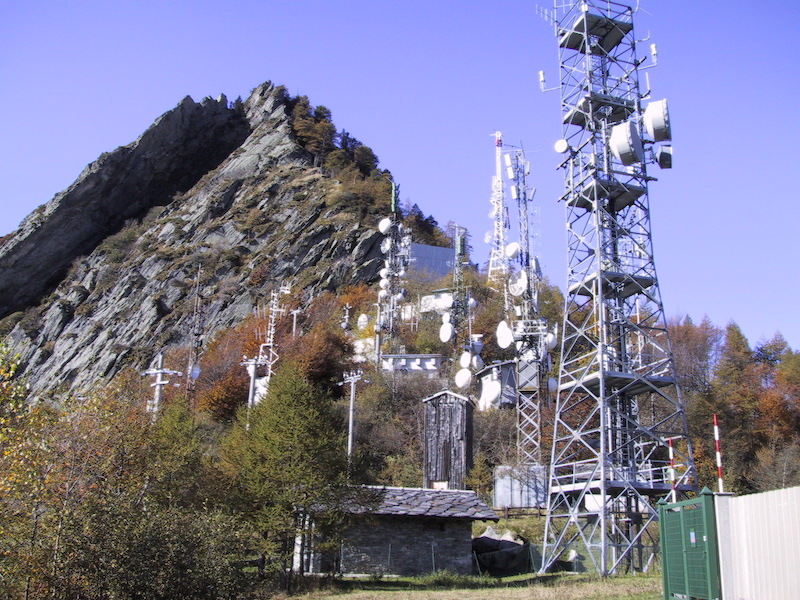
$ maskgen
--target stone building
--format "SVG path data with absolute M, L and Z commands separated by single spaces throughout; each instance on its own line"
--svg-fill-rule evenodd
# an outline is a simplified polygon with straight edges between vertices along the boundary
M 344 533 L 338 561 L 338 571 L 344 574 L 372 574 L 414 576 L 444 570 L 464 575 L 473 572 L 472 545 L 472 524 L 474 520 L 497 521 L 499 517 L 472 491 L 411 488 L 376 487 L 366 486 L 366 493 L 351 507 L 352 521 Z M 303 557 L 307 572 L 320 572 L 324 563 L 329 562 L 312 552 Z

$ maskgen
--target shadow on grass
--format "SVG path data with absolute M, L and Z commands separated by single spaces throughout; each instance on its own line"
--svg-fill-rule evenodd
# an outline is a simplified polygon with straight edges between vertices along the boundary
M 333 592 L 372 591 L 412 591 L 470 589 L 496 589 L 526 587 L 533 585 L 548 587 L 555 586 L 559 581 L 567 580 L 573 583 L 591 582 L 599 580 L 599 576 L 584 574 L 580 575 L 559 573 L 547 574 L 527 574 L 504 577 L 469 575 L 457 575 L 446 571 L 418 577 L 339 577 L 316 581 L 316 589 L 326 589 Z

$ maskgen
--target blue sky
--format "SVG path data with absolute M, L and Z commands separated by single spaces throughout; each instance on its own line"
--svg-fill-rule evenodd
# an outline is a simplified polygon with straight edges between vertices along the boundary
M 507 143 L 524 146 L 532 165 L 531 183 L 538 188 L 537 249 L 547 276 L 562 287 L 566 279 L 565 214 L 557 199 L 564 185 L 552 143 L 561 136 L 558 92 L 540 93 L 537 72 L 544 68 L 550 82 L 557 81 L 557 48 L 552 28 L 536 12 L 536 3 L 519 0 L 498 2 L 321 0 L 213 2 L 198 0 L 119 2 L 113 1 L 3 2 L 0 43 L 0 235 L 11 232 L 28 213 L 73 182 L 84 167 L 101 153 L 132 142 L 159 116 L 189 94 L 196 100 L 224 93 L 232 100 L 268 79 L 331 109 L 335 124 L 373 148 L 401 186 L 401 198 L 415 203 L 443 224 L 453 220 L 471 230 L 475 260 L 487 261 L 489 249 L 482 241 L 491 224 L 488 216 L 494 161 L 493 131 L 503 131 Z M 649 187 L 655 257 L 667 315 L 689 315 L 698 322 L 706 313 L 717 326 L 736 320 L 753 346 L 780 331 L 794 349 L 800 348 L 797 222 L 800 218 L 795 177 L 800 121 L 796 108 L 800 91 L 800 68 L 791 49 L 800 17 L 800 3 L 775 1 L 721 3 L 684 0 L 644 0 L 634 22 L 637 36 L 659 44 L 659 66 L 649 71 L 654 98 L 669 98 L 674 137 L 674 170 L 652 173 L 660 179 Z

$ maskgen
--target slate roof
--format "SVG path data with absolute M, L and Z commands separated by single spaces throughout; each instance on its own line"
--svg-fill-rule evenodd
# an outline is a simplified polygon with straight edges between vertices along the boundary
M 481 500 L 474 491 L 466 490 L 439 490 L 420 488 L 409 488 L 365 486 L 361 489 L 365 492 L 357 501 L 351 512 L 365 514 L 389 516 L 417 516 L 437 518 L 451 518 L 477 520 L 498 520 L 497 514 Z

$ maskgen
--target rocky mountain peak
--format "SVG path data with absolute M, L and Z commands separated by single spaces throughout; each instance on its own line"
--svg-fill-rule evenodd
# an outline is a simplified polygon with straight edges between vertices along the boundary
M 308 293 L 373 279 L 381 263 L 374 223 L 389 201 L 389 175 L 377 172 L 351 189 L 314 164 L 320 161 L 299 143 L 292 127 L 291 104 L 284 90 L 268 82 L 256 88 L 244 102 L 229 103 L 224 95 L 196 102 L 188 97 L 153 123 L 135 142 L 103 155 L 86 167 L 74 183 L 28 217 L 0 248 L 0 336 L 19 354 L 35 394 L 63 386 L 81 391 L 129 366 L 143 368 L 163 347 L 188 343 L 195 299 L 202 298 L 205 337 L 239 322 L 275 287 L 285 281 Z

